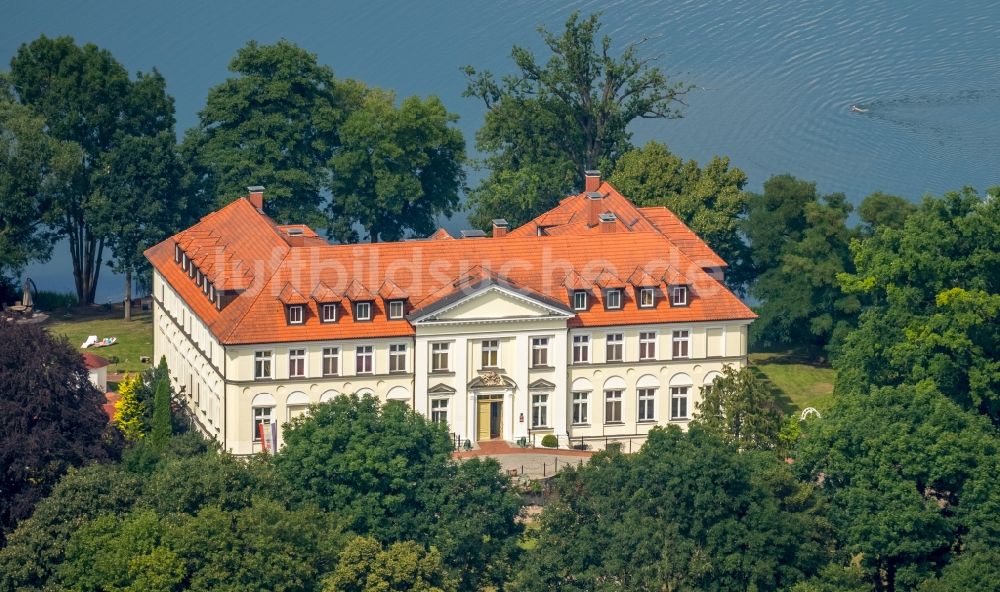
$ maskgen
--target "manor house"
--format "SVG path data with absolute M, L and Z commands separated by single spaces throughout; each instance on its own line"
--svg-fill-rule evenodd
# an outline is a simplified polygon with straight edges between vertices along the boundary
M 333 245 L 302 224 L 281 225 L 264 214 L 264 191 L 258 187 L 145 252 L 153 267 L 154 360 L 163 355 L 199 429 L 236 454 L 258 453 L 268 440 L 280 447 L 282 424 L 341 393 L 371 394 L 383 401 L 399 401 L 446 427 L 458 442 L 497 439 L 537 442 L 546 434 L 557 436 L 560 446 L 640 440 L 652 426 L 689 422 L 702 391 L 725 366 L 746 364 L 747 329 L 755 314 L 722 284 L 727 264 L 668 209 L 636 206 L 593 171 L 587 174 L 584 192 L 567 197 L 549 211 L 517 228 L 495 219 L 491 234 L 470 230 L 453 237 L 442 228 L 427 238 L 383 243 Z

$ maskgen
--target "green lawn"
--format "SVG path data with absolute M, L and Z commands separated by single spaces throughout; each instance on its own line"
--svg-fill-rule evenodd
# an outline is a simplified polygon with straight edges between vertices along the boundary
M 140 356 L 152 357 L 152 333 L 151 313 L 134 313 L 131 322 L 125 323 L 120 307 L 110 311 L 89 309 L 66 313 L 54 313 L 44 326 L 54 334 L 65 335 L 73 346 L 81 352 L 90 352 L 110 360 L 112 364 L 109 368 L 108 372 L 132 372 L 144 369 L 148 365 L 140 363 Z M 117 337 L 117 343 L 111 346 L 101 348 L 84 350 L 79 348 L 89 335 L 97 335 L 100 340 L 106 337 Z
M 750 355 L 751 365 L 755 372 L 769 383 L 782 410 L 788 413 L 799 411 L 807 407 L 814 407 L 822 413 L 830 408 L 834 399 L 832 394 L 835 375 L 835 371 L 831 367 L 812 364 L 787 353 L 758 353 Z

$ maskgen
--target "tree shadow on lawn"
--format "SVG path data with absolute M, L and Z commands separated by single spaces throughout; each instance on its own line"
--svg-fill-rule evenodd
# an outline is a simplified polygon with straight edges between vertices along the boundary
M 750 368 L 755 377 L 762 381 L 767 387 L 771 393 L 776 404 L 782 412 L 787 415 L 798 411 L 797 407 L 793 402 L 790 396 L 773 382 L 758 366 L 751 364 Z

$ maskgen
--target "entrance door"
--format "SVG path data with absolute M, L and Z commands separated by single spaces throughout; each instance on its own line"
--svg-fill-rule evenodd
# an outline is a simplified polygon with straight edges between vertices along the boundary
M 490 403 L 490 439 L 496 439 L 501 437 L 502 421 L 502 402 L 495 401 Z
M 487 440 L 500 438 L 502 433 L 502 419 L 503 405 L 502 401 L 480 400 L 478 402 L 477 417 L 478 421 L 477 440 Z

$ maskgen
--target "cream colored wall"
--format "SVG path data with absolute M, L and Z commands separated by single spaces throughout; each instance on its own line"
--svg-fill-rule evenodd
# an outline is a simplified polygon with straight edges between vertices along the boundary
M 627 444 L 630 438 L 636 446 L 641 444 L 643 434 L 654 426 L 675 423 L 685 428 L 689 420 L 670 420 L 670 381 L 677 375 L 689 376 L 688 416 L 693 416 L 701 399 L 700 390 L 710 372 L 721 372 L 726 365 L 741 367 L 746 363 L 745 334 L 747 325 L 722 322 L 650 326 L 614 327 L 588 330 L 576 329 L 570 331 L 569 355 L 572 360 L 572 335 L 584 333 L 591 336 L 591 364 L 570 364 L 568 371 L 566 409 L 569 435 L 571 439 L 584 438 L 591 446 L 603 447 L 606 437 L 612 442 L 619 441 Z M 608 379 L 617 376 L 625 381 L 622 405 L 622 424 L 605 424 L 604 386 Z M 638 381 L 647 374 L 656 380 L 656 422 L 638 422 Z M 592 388 L 589 403 L 589 425 L 571 425 L 573 382 L 581 378 L 590 381 Z M 625 357 L 624 363 L 606 363 L 605 335 L 616 332 L 623 333 Z M 638 361 L 639 346 L 638 333 L 652 330 L 657 331 L 657 360 Z M 690 331 L 689 359 L 672 359 L 672 333 L 676 328 Z M 724 345 L 725 355 L 720 351 Z
M 153 355 L 154 365 L 161 357 L 166 357 L 171 379 L 175 390 L 185 393 L 183 398 L 197 426 L 205 435 L 223 441 L 225 437 L 225 392 L 222 371 L 224 360 L 223 348 L 197 316 L 190 309 L 159 273 L 154 272 L 153 283 L 154 302 L 153 307 L 154 340 Z

